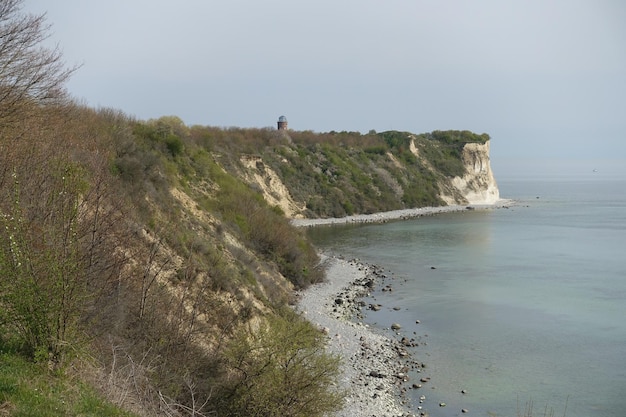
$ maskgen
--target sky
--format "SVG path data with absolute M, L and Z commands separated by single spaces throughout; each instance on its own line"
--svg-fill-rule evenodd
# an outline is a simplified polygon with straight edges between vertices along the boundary
M 60 47 L 67 65 L 82 65 L 68 83 L 68 91 L 78 100 L 92 107 L 116 108 L 143 121 L 173 114 L 189 125 L 252 127 L 275 127 L 278 116 L 285 115 L 292 130 L 337 131 L 403 130 L 418 133 L 451 129 L 468 130 L 491 135 L 491 158 L 494 171 L 521 168 L 530 160 L 566 160 L 571 169 L 590 170 L 591 165 L 576 166 L 575 160 L 626 170 L 626 2 L 622 0 L 183 0 L 109 0 L 105 2 L 78 0 L 24 0 L 23 11 L 37 14 L 44 13 L 52 26 L 48 43 Z

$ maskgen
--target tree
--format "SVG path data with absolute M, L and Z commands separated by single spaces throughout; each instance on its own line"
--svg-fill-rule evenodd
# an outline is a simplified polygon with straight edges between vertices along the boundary
M 10 125 L 22 119 L 23 112 L 32 106 L 61 102 L 66 96 L 64 84 L 78 67 L 66 68 L 59 48 L 48 49 L 42 46 L 43 42 L 48 38 L 50 26 L 45 21 L 45 14 L 39 15 L 26 14 L 21 11 L 22 0 L 1 0 L 0 5 L 0 124 L 4 126 Z

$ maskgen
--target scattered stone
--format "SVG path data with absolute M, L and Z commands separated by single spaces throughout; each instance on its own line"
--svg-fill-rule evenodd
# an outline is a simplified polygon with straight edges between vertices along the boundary
M 467 392 L 467 390 L 463 389 L 461 391 L 462 394 L 466 394 Z
M 396 323 L 394 323 L 391 325 L 391 329 L 394 330 L 400 330 L 402 328 L 400 324 Z
M 464 408 L 460 410 L 462 411 L 460 412 L 464 413 L 468 413 L 469 411 L 469 410 Z
M 420 324 L 420 320 L 416 320 L 415 322 L 416 324 Z
M 446 403 L 444 402 L 442 402 L 438 405 L 441 407 L 445 407 L 446 405 Z
M 435 270 L 437 268 L 433 266 L 430 267 L 431 270 Z

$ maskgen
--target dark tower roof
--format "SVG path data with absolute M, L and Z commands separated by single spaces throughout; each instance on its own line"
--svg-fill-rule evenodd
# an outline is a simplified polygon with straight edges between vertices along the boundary
M 287 118 L 283 115 L 279 117 L 278 121 L 281 122 L 287 122 Z

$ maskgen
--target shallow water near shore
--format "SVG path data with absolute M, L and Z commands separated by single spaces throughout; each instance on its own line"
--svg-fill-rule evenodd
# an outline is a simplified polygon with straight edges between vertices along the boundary
M 536 415 L 543 415 L 545 407 L 554 410 L 556 416 L 626 416 L 626 191 L 626 180 L 615 178 L 563 178 L 547 180 L 529 179 L 499 183 L 501 196 L 519 201 L 514 207 L 443 214 L 381 224 L 315 227 L 307 232 L 321 250 L 356 258 L 384 267 L 393 278 L 387 281 L 394 291 L 376 291 L 368 301 L 382 304 L 382 311 L 367 313 L 366 322 L 385 328 L 396 322 L 402 325 L 401 334 L 418 339 L 419 346 L 414 349 L 416 359 L 426 364 L 426 369 L 412 378 L 431 377 L 419 390 L 411 390 L 414 409 L 419 405 L 419 396 L 427 396 L 422 406 L 433 416 L 458 416 L 464 407 L 473 416 L 514 416 L 522 414 L 527 403 L 533 402 Z

